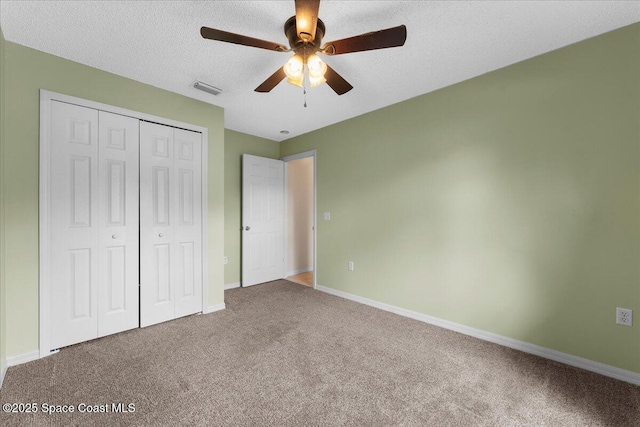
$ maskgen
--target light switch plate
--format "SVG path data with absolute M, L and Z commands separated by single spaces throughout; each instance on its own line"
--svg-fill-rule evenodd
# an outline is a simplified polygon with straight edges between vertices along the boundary
M 324 212 L 324 220 L 326 221 L 330 221 L 331 219 L 331 213 L 329 212 Z

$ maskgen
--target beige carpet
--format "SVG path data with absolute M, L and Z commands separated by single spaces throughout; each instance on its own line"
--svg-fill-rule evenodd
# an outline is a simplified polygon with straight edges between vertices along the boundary
M 135 403 L 135 413 L 114 413 L 50 415 L 38 414 L 0 414 L 0 426 L 58 425 L 259 426 L 390 425 L 431 426 L 512 426 L 521 425 L 572 426 L 640 426 L 640 387 L 590 373 L 385 312 L 284 281 L 277 282 L 225 292 L 227 310 L 213 314 L 194 316 L 73 346 L 47 358 L 10 368 L 0 394 L 0 403 L 94 404 Z

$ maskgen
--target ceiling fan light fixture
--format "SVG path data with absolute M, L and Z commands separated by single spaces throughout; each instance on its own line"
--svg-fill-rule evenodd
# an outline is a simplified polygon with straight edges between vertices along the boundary
M 288 60 L 284 67 L 284 71 L 289 79 L 296 79 L 302 77 L 304 73 L 304 65 L 302 57 L 296 54 Z
M 299 77 L 294 77 L 296 78 L 289 77 L 287 80 L 288 83 L 295 85 L 299 87 L 303 87 L 303 83 L 304 75 L 300 75 Z
M 289 83 L 303 87 L 308 74 L 309 82 L 312 87 L 326 82 L 329 87 L 338 95 L 342 95 L 354 88 L 333 69 L 318 59 L 307 60 L 307 55 L 313 57 L 316 51 L 328 55 L 338 55 L 404 46 L 407 36 L 407 30 L 405 25 L 379 30 L 328 42 L 322 44 L 326 29 L 324 22 L 318 16 L 321 0 L 295 0 L 295 15 L 286 20 L 284 27 L 284 33 L 289 43 L 289 49 L 278 43 L 207 27 L 201 27 L 200 32 L 202 38 L 279 52 L 292 52 L 297 53 L 284 66 L 278 69 L 253 91 L 265 94 L 275 88 L 279 83 L 287 78 Z
M 327 70 L 327 66 L 316 54 L 311 54 L 307 59 L 307 66 L 309 71 L 309 75 L 315 77 L 324 76 Z
M 317 76 L 315 77 L 311 75 L 309 75 L 309 79 L 310 87 L 316 87 L 326 82 L 326 78 L 323 76 Z
M 327 70 L 327 66 L 316 54 L 311 54 L 307 60 L 307 65 L 309 76 L 309 82 L 311 87 L 315 87 L 326 82 L 326 78 L 324 76 Z
M 304 72 L 304 64 L 303 60 L 301 56 L 296 54 L 288 60 L 288 62 L 284 65 L 283 69 L 285 73 L 288 78 L 288 83 L 301 87 L 303 86 Z

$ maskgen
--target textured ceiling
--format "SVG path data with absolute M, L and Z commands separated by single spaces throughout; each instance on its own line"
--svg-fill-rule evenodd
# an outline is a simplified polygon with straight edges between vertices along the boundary
M 338 97 L 326 84 L 307 91 L 308 108 L 303 108 L 303 90 L 284 81 L 268 94 L 255 93 L 254 89 L 292 55 L 202 39 L 198 31 L 202 25 L 286 44 L 282 24 L 295 12 L 293 0 L 267 1 L 0 1 L 0 25 L 7 40 L 59 56 L 206 102 L 224 107 L 226 128 L 276 140 L 289 138 L 492 71 L 505 66 L 620 27 L 640 21 L 640 3 L 607 1 L 455 1 L 322 1 L 319 14 L 327 28 L 324 40 L 328 41 L 403 24 L 407 25 L 408 37 L 404 47 L 322 58 L 354 86 L 353 91 Z M 223 89 L 223 94 L 213 96 L 190 87 L 196 79 Z M 289 130 L 289 135 L 280 135 L 282 129 Z

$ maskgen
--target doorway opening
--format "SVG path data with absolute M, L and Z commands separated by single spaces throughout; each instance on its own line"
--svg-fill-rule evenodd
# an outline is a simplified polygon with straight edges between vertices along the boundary
M 315 177 L 316 173 L 315 151 L 308 152 L 283 158 L 285 166 L 285 279 L 302 285 L 315 288 L 316 278 L 316 246 L 315 231 L 316 221 L 315 217 L 316 193 Z

